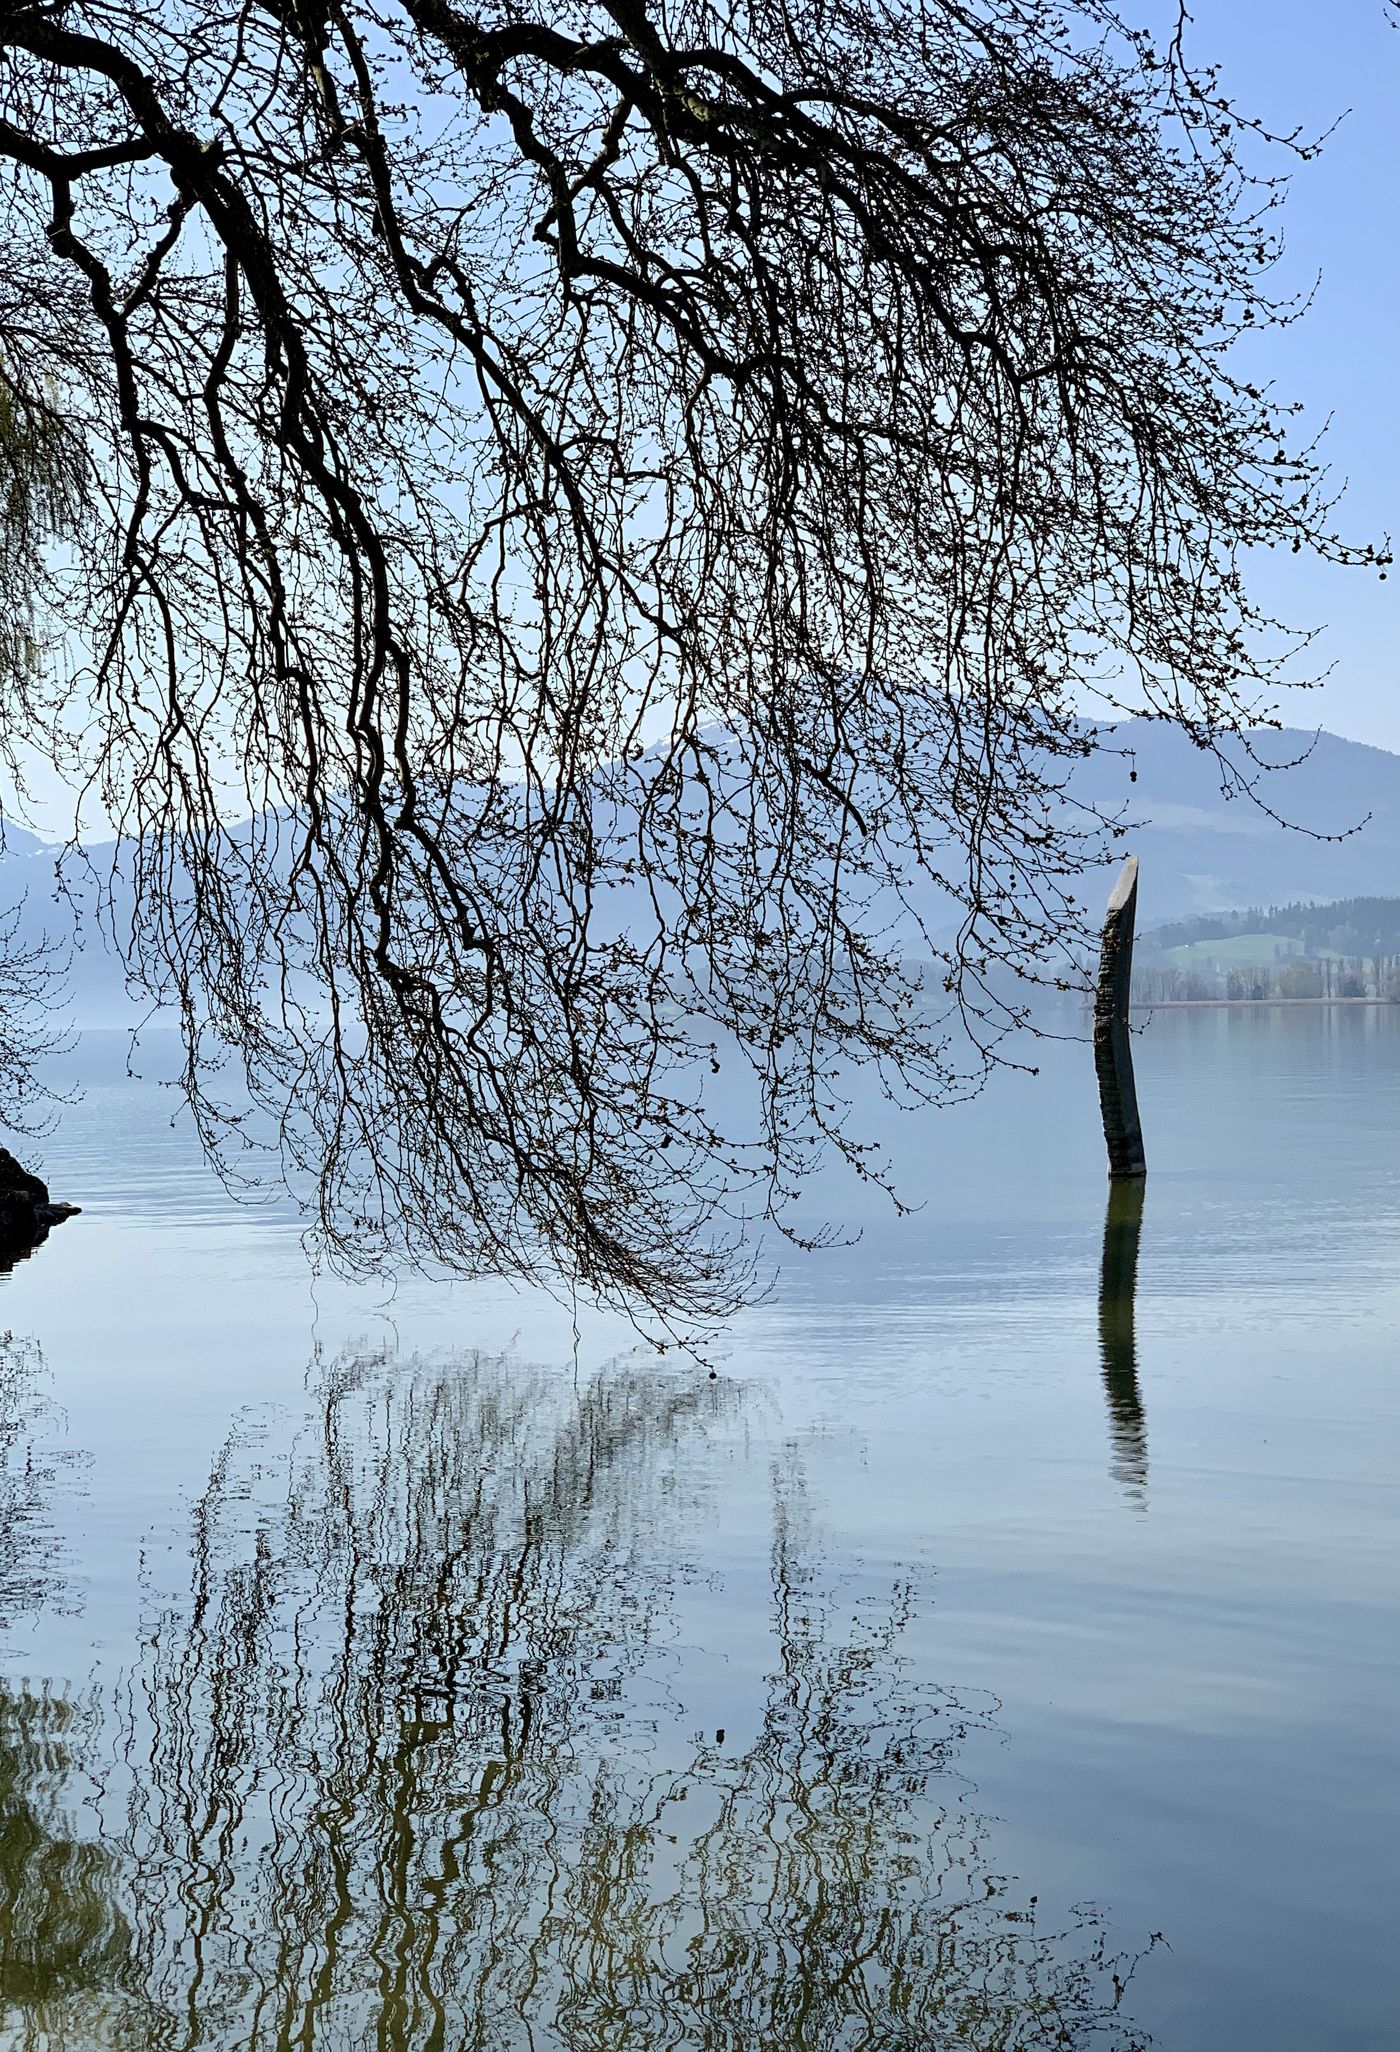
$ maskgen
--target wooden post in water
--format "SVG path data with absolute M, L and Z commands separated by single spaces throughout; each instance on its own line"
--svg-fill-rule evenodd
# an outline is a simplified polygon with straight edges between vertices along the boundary
M 1146 1175 L 1146 1162 L 1135 1090 L 1129 1021 L 1133 947 L 1138 878 L 1138 858 L 1130 856 L 1124 863 L 1107 904 L 1094 1013 L 1093 1039 L 1110 1178 L 1140 1178 Z

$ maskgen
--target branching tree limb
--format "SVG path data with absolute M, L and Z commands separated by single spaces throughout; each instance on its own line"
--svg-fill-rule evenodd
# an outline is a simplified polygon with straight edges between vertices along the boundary
M 210 1080 L 232 1051 L 333 1248 L 357 1263 L 415 1247 L 462 1269 L 555 1274 L 669 1316 L 723 1308 L 746 1221 L 783 1213 L 822 1137 L 877 1173 L 842 1112 L 845 1079 L 863 1067 L 920 1100 L 967 1088 L 1021 1018 L 1013 978 L 1052 975 L 1080 921 L 1074 886 L 1113 826 L 1066 795 L 1093 706 L 1175 720 L 1246 784 L 1251 760 L 1227 745 L 1273 715 L 1282 644 L 1246 596 L 1241 566 L 1260 547 L 1375 561 L 1336 537 L 1319 465 L 1282 406 L 1230 368 L 1238 335 L 1289 317 L 1268 290 L 1279 187 L 1250 168 L 1261 137 L 1181 55 L 1128 31 L 1104 0 L 624 0 L 550 8 L 443 0 L 91 0 L 20 6 L 0 6 L 0 155 L 8 160 L 0 348 L 19 395 L 47 393 L 87 447 L 93 516 L 56 584 L 85 663 L 51 736 L 131 838 L 137 893 L 133 971 L 181 1009 L 191 1098 L 215 1147 L 243 1132 Z M 751 1106 L 725 1129 L 709 1106 L 712 1061 L 745 1079 Z
M 11 380 L 0 355 L 0 754 L 13 795 L 23 794 L 24 770 L 18 751 L 26 739 L 44 730 L 47 710 L 41 695 L 54 629 L 45 600 L 47 546 L 59 537 L 75 535 L 81 523 L 85 454 L 81 440 L 55 411 L 51 396 L 40 389 L 26 392 Z M 58 1036 L 53 1013 L 61 995 L 62 953 L 57 947 L 21 935 L 23 906 L 11 905 L 0 911 L 0 1123 L 12 1131 L 32 1131 L 44 1123 L 45 1088 L 39 1071 Z

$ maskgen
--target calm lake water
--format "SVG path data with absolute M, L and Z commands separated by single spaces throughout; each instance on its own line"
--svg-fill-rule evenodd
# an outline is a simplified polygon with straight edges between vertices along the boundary
M 900 1224 L 828 1187 L 862 1240 L 789 1267 L 773 1297 L 728 1333 L 716 1370 L 638 1352 L 623 1329 L 496 1288 L 406 1285 L 394 1296 L 310 1281 L 289 1220 L 236 1207 L 207 1176 L 159 1087 L 127 1081 L 117 1038 L 84 1043 L 87 1094 L 41 1151 L 56 1192 L 87 1208 L 2 1285 L 0 1378 L 0 2047 L 382 2048 L 382 2052 L 772 2052 L 862 2048 L 1164 2047 L 1169 2052 L 1391 2052 L 1400 2040 L 1400 1013 L 1360 1009 L 1159 1014 L 1138 1049 L 1151 1174 L 1143 1215 L 1109 1222 L 1087 1049 L 1048 1046 L 1040 1078 L 1008 1077 L 973 1107 L 887 1126 L 923 1210 Z

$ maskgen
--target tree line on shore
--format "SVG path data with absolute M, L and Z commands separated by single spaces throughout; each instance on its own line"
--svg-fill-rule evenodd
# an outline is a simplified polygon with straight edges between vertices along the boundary
M 1143 935 L 1133 977 L 1133 1000 L 1154 1005 L 1171 1002 L 1366 999 L 1400 1002 L 1400 899 L 1367 897 L 1320 905 L 1300 903 L 1182 919 Z M 1218 957 L 1209 951 L 1212 942 L 1221 944 Z M 1258 944 L 1247 959 L 1250 942 Z
M 1400 957 L 1348 958 L 1292 956 L 1277 963 L 1241 966 L 1206 963 L 1183 967 L 1170 963 L 1152 963 L 1134 971 L 1132 991 L 1134 1003 L 1155 1004 L 1228 1000 L 1232 1001 L 1369 999 L 1400 1003 Z

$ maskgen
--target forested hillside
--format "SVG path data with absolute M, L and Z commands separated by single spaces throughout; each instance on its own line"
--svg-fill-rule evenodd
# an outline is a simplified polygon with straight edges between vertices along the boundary
M 1325 904 L 1301 902 L 1222 915 L 1189 917 L 1152 928 L 1139 936 L 1133 994 L 1142 1003 L 1213 999 L 1262 1000 L 1268 998 L 1368 998 L 1400 1001 L 1400 897 L 1358 897 Z

